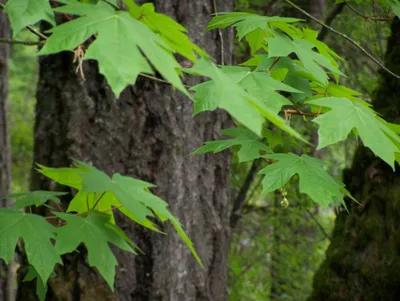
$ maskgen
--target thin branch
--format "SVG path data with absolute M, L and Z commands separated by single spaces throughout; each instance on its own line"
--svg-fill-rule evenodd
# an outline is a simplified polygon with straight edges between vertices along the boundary
M 224 49 L 224 40 L 221 28 L 218 28 L 218 34 L 220 39 L 221 47 L 221 53 L 220 51 L 221 59 L 221 65 L 224 65 L 225 62 L 224 57 L 225 52 Z M 218 17 L 218 13 L 216 0 L 213 0 L 213 9 L 216 17 L 217 15 Z
M 340 14 L 345 6 L 345 2 L 335 5 L 335 6 L 330 13 L 326 19 L 325 22 L 326 25 L 330 26 L 335 18 Z M 317 39 L 321 41 L 323 41 L 325 38 L 328 32 L 328 30 L 326 27 L 322 27 L 318 35 Z
M 24 45 L 29 46 L 36 46 L 41 44 L 41 42 L 35 41 L 25 41 L 15 40 L 3 38 L 0 37 L 0 43 L 13 45 L 16 44 Z
M 31 26 L 26 26 L 26 28 L 34 34 L 43 39 L 43 40 L 47 40 L 48 38 L 48 37 L 44 35 L 40 32 L 36 30 L 36 29 Z
M 351 43 L 355 46 L 363 53 L 373 61 L 384 70 L 388 73 L 395 77 L 395 78 L 400 79 L 400 76 L 394 73 L 390 70 L 385 67 L 382 63 L 368 52 L 361 46 L 355 41 L 351 38 L 344 34 L 327 25 L 304 10 L 290 1 L 291 0 L 283 0 L 287 3 L 298 10 L 305 15 L 330 31 L 340 36 Z
M 347 2 L 345 2 L 350 9 L 357 15 L 365 19 L 366 21 L 371 20 L 379 21 L 383 21 L 387 22 L 390 21 L 389 19 L 380 17 L 368 16 L 364 16 L 364 15 L 360 13 L 354 8 L 346 1 Z
M 254 161 L 253 162 L 241 188 L 235 200 L 234 201 L 230 219 L 230 225 L 232 229 L 235 227 L 239 219 L 240 219 L 242 207 L 243 207 L 246 201 L 246 196 L 256 175 L 258 168 L 261 163 L 261 159 L 260 161 L 259 159 Z
M 312 213 L 311 211 L 310 213 L 310 210 L 306 208 L 307 209 L 305 209 L 307 213 L 314 221 L 317 225 L 319 229 L 320 229 L 324 236 L 324 237 L 330 241 L 331 239 L 329 235 L 322 225 L 320 223 Z

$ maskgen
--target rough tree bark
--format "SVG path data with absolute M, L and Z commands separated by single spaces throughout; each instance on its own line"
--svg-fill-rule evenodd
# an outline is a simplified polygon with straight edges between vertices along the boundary
M 344 211 L 339 214 L 335 223 L 331 244 L 326 253 L 326 259 L 315 275 L 313 295 L 308 299 L 318 301 L 323 300 L 329 301 L 352 300 L 372 301 L 381 300 L 390 301 L 399 300 L 400 290 L 400 221 L 400 174 L 398 165 L 395 172 L 385 163 L 376 157 L 367 149 L 360 146 L 356 152 L 352 167 L 344 172 L 344 181 L 353 196 L 361 202 L 361 206 L 352 203 L 350 207 L 350 214 Z M 400 81 L 382 72 L 379 85 L 374 95 L 373 106 L 387 121 L 400 123 Z M 397 18 L 392 25 L 392 33 L 388 41 L 388 46 L 385 61 L 386 66 L 395 73 L 400 74 L 400 22 Z
M 11 183 L 11 169 L 10 146 L 7 117 L 8 113 L 8 71 L 9 45 L 5 44 L 0 44 L 0 197 L 8 195 Z M 6 268 L 3 261 L 0 260 L 0 301 L 7 300 L 7 277 Z M 0 9 L 0 37 L 5 38 L 9 38 L 9 25 L 8 18 L 4 12 Z M 0 200 L 0 207 L 8 206 L 5 200 Z
M 224 112 L 205 113 L 192 118 L 192 102 L 169 86 L 142 79 L 133 87 L 127 88 L 116 101 L 103 76 L 99 75 L 96 63 L 84 63 L 85 82 L 76 73 L 69 53 L 40 57 L 40 71 L 37 95 L 34 154 L 34 161 L 48 166 L 59 167 L 71 165 L 70 158 L 77 158 L 91 163 L 109 174 L 117 172 L 151 182 L 158 186 L 154 192 L 170 204 L 170 210 L 180 219 L 205 265 L 204 270 L 197 264 L 187 248 L 171 228 L 166 227 L 167 235 L 153 234 L 120 217 L 117 222 L 145 252 L 145 257 L 115 251 L 120 264 L 117 268 L 116 293 L 112 293 L 107 286 L 92 269 L 88 268 L 82 253 L 65 257 L 65 266 L 57 269 L 58 277 L 51 281 L 47 300 L 79 301 L 102 300 L 212 301 L 227 301 L 227 265 L 229 222 L 228 175 L 230 158 L 228 154 L 191 156 L 190 152 L 202 145 L 204 141 L 217 139 L 220 129 L 230 125 L 228 117 Z M 220 61 L 221 55 L 221 39 L 216 31 L 204 34 L 204 29 L 214 10 L 212 1 L 166 0 L 156 2 L 156 9 L 172 17 L 188 28 L 194 42 L 204 47 L 210 55 Z M 31 189 L 53 189 L 54 185 L 34 172 Z M 33 284 L 20 286 L 18 300 L 35 300 Z M 233 11 L 233 0 L 216 0 L 218 11 Z M 232 38 L 224 33 L 225 62 L 229 64 L 232 51 L 230 43 Z M 195 84 L 196 79 L 189 79 L 188 84 Z

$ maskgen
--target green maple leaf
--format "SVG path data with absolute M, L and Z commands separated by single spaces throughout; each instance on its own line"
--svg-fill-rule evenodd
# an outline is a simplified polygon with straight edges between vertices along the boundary
M 330 111 L 312 120 L 321 126 L 318 131 L 319 137 L 319 142 L 318 149 L 345 139 L 352 130 L 356 129 L 365 146 L 371 149 L 374 153 L 385 161 L 394 169 L 394 162 L 396 158 L 396 154 L 400 152 L 399 146 L 400 142 L 399 136 L 370 108 L 368 104 L 359 100 L 351 101 L 345 98 L 327 97 L 329 98 L 322 98 L 309 101 L 306 103 L 331 108 Z
M 194 151 L 193 154 L 197 154 L 201 153 L 210 152 L 217 153 L 236 145 L 240 145 L 240 149 L 238 153 L 239 162 L 244 162 L 252 160 L 261 157 L 260 151 L 268 153 L 272 153 L 272 150 L 265 144 L 259 141 L 259 137 L 252 132 L 246 129 L 238 128 L 232 128 L 230 129 L 222 130 L 221 133 L 230 136 L 235 137 L 234 139 L 218 140 L 205 142 L 205 145 Z
M 245 126 L 256 134 L 260 136 L 265 119 L 266 118 L 278 127 L 302 141 L 306 141 L 281 118 L 273 108 L 269 107 L 264 98 L 258 98 L 252 95 L 251 91 L 247 91 L 246 87 L 251 85 L 244 80 L 244 88 L 239 83 L 252 73 L 247 68 L 233 67 L 225 68 L 222 70 L 218 68 L 206 58 L 201 58 L 196 62 L 194 66 L 186 71 L 186 72 L 209 77 L 212 80 L 190 88 L 197 93 L 194 98 L 195 106 L 195 114 L 201 111 L 214 109 L 218 107 L 224 109 Z M 273 95 L 274 86 L 269 94 Z M 263 83 L 268 86 L 268 80 Z M 269 81 L 272 82 L 272 77 Z
M 77 166 L 73 168 L 50 168 L 40 164 L 35 164 L 38 166 L 37 171 L 56 182 L 66 186 L 72 187 L 76 189 L 80 190 L 82 186 L 82 178 L 81 174 L 89 171 L 85 167 L 81 166 Z
M 288 57 L 280 57 L 279 60 L 271 57 L 267 54 L 258 54 L 241 65 L 254 67 L 256 71 L 267 71 L 272 77 L 277 76 L 273 73 L 283 74 L 280 81 L 296 90 L 291 92 L 293 103 L 302 103 L 303 101 L 312 97 L 312 90 L 310 84 L 310 82 L 318 81 L 313 74 L 306 70 L 299 60 L 293 60 Z M 272 63 L 274 65 L 272 71 L 271 69 Z M 320 82 L 316 86 L 321 87 Z M 320 88 L 324 90 L 324 87 Z
M 164 201 L 150 192 L 148 188 L 155 187 L 152 184 L 129 177 L 123 176 L 117 173 L 111 178 L 103 172 L 94 167 L 82 162 L 75 160 L 76 168 L 51 168 L 40 166 L 39 172 L 60 183 L 70 183 L 80 191 L 71 202 L 67 210 L 69 212 L 73 211 L 85 214 L 94 210 L 101 210 L 110 220 L 110 224 L 113 224 L 114 220 L 112 208 L 115 208 L 137 223 L 154 231 L 160 232 L 156 225 L 148 218 L 158 217 L 162 222 L 169 220 L 188 247 L 198 262 L 202 265 L 200 258 L 195 250 L 191 241 L 182 228 L 179 222 L 167 209 L 168 204 Z M 69 177 L 65 182 L 63 176 Z M 56 173 L 60 170 L 60 174 Z
M 225 28 L 232 25 L 236 28 L 240 40 L 245 36 L 251 32 L 257 29 L 266 29 L 268 23 L 276 22 L 291 23 L 300 21 L 300 19 L 292 18 L 279 17 L 275 16 L 271 17 L 256 15 L 256 14 L 237 12 L 232 12 L 228 13 L 222 12 L 210 21 L 207 27 L 207 30 L 212 30 L 218 28 Z
M 57 228 L 57 238 L 55 248 L 60 255 L 72 252 L 78 247 L 80 243 L 84 243 L 88 252 L 88 262 L 91 267 L 96 267 L 99 272 L 113 290 L 115 274 L 115 267 L 118 263 L 108 244 L 111 243 L 123 250 L 133 253 L 135 252 L 130 245 L 113 230 L 113 225 L 109 223 L 109 216 L 96 211 L 91 211 L 84 217 L 61 213 L 54 213 L 60 218 L 66 221 L 67 225 Z
M 264 72 L 255 72 L 250 73 L 243 79 L 239 82 L 240 86 L 250 93 L 250 94 L 258 99 L 263 100 L 261 101 L 277 115 L 281 110 L 282 106 L 287 105 L 293 105 L 287 98 L 276 92 L 277 91 L 282 91 L 294 93 L 303 93 L 303 92 L 272 78 L 268 73 Z
M 6 263 L 10 261 L 14 253 L 17 242 L 19 238 L 23 239 L 27 258 L 30 264 L 34 267 L 42 282 L 46 283 L 53 270 L 56 263 L 62 264 L 61 260 L 50 240 L 55 238 L 56 228 L 47 222 L 44 217 L 33 214 L 28 214 L 12 209 L 2 208 L 0 211 L 0 258 L 4 259 Z
M 314 91 L 321 93 L 321 95 L 325 94 L 332 97 L 345 98 L 349 99 L 350 100 L 356 101 L 358 100 L 357 96 L 362 96 L 362 93 L 358 92 L 347 87 L 330 82 L 327 86 L 323 87 L 316 85 L 312 87 Z
M 41 20 L 45 20 L 54 26 L 55 22 L 54 14 L 51 8 L 49 0 L 10 0 L 6 2 L 5 10 L 9 17 L 13 30 L 13 38 L 25 27 L 36 23 Z
M 60 203 L 58 196 L 62 196 L 68 193 L 64 192 L 41 191 L 40 190 L 38 191 L 32 191 L 24 193 L 19 193 L 11 194 L 5 197 L 0 199 L 12 199 L 16 200 L 15 207 L 16 209 L 20 209 L 24 207 L 31 206 L 36 205 L 34 206 L 39 206 L 45 204 L 48 200 L 52 200 L 58 204 Z
M 123 89 L 130 84 L 134 84 L 140 72 L 154 73 L 149 63 L 141 52 L 145 55 L 150 62 L 160 73 L 165 79 L 184 93 L 188 94 L 179 77 L 181 67 L 172 55 L 174 50 L 147 26 L 124 11 L 116 11 L 109 5 L 100 0 L 96 5 L 77 2 L 56 8 L 55 11 L 69 14 L 82 15 L 80 17 L 49 30 L 52 34 L 38 54 L 48 54 L 55 53 L 65 50 L 73 50 L 94 35 L 96 36 L 85 54 L 84 59 L 93 59 L 98 61 L 100 71 L 106 78 L 114 93 L 118 97 Z
M 23 280 L 23 282 L 28 282 L 32 281 L 36 278 L 36 293 L 40 301 L 45 301 L 45 299 L 47 292 L 47 283 L 42 281 L 42 280 L 35 269 L 32 265 L 29 265 L 27 274 L 25 276 Z M 56 275 L 54 271 L 53 272 L 50 277 L 50 278 L 54 278 Z
M 246 35 L 246 41 L 248 42 L 251 52 L 252 55 L 258 51 L 260 49 L 266 44 L 264 39 L 263 39 L 265 36 L 265 30 L 260 28 L 258 28 L 254 30 Z
M 312 49 L 317 46 L 308 40 L 297 38 L 292 39 L 285 35 L 273 30 L 267 30 L 271 34 L 265 38 L 268 42 L 268 53 L 269 57 L 285 57 L 294 52 L 299 58 L 303 64 L 305 69 L 312 73 L 315 79 L 319 82 L 325 85 L 328 84 L 328 76 L 322 68 L 323 66 L 336 74 L 342 74 L 336 65 L 332 64 L 332 56 L 328 58 Z
M 291 153 L 286 154 L 273 154 L 264 156 L 265 158 L 274 160 L 279 162 L 268 165 L 258 173 L 266 175 L 263 180 L 263 191 L 264 193 L 273 191 L 282 188 L 288 182 L 290 178 L 296 174 L 299 176 L 299 186 L 300 192 L 309 195 L 314 202 L 326 207 L 331 203 L 338 205 L 339 203 L 344 203 L 343 199 L 343 195 L 346 195 L 352 198 L 345 188 L 344 184 L 338 181 L 327 173 L 324 168 L 327 164 L 324 162 L 315 158 L 304 155 L 300 157 Z
M 126 2 L 130 2 L 129 6 L 129 11 L 132 16 L 148 26 L 152 31 L 156 33 L 176 52 L 184 56 L 192 61 L 197 61 L 196 53 L 203 55 L 207 54 L 198 46 L 190 41 L 189 37 L 185 33 L 187 32 L 186 28 L 168 16 L 166 15 L 155 12 L 154 3 L 146 3 L 139 7 L 131 1 L 124 1 Z

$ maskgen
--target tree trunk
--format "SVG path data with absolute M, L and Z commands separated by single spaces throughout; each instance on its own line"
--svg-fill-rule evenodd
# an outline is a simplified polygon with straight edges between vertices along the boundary
M 326 259 L 315 275 L 314 282 L 314 291 L 309 300 L 319 301 L 324 300 L 329 301 L 352 300 L 372 301 L 381 300 L 390 301 L 399 300 L 400 292 L 400 192 L 400 175 L 398 165 L 394 173 L 386 163 L 375 157 L 369 150 L 360 146 L 356 152 L 352 167 L 344 172 L 344 181 L 353 196 L 361 202 L 361 207 L 353 202 L 350 206 L 350 213 L 343 211 L 339 213 L 335 225 L 332 238 L 332 242 L 326 253 Z M 381 113 L 387 121 L 400 123 L 400 81 L 382 72 L 379 85 L 375 92 L 373 101 L 374 109 Z M 392 34 L 388 41 L 388 48 L 385 57 L 385 65 L 395 73 L 400 74 L 400 22 L 397 18 L 392 25 Z
M 121 217 L 116 218 L 118 223 L 146 254 L 141 257 L 115 250 L 118 262 L 115 295 L 93 269 L 88 268 L 82 252 L 65 256 L 64 266 L 56 268 L 57 277 L 50 282 L 47 300 L 79 301 L 127 300 L 188 301 L 227 300 L 227 265 L 229 222 L 228 176 L 230 157 L 226 154 L 189 156 L 192 151 L 202 145 L 204 141 L 217 139 L 219 130 L 230 125 L 228 116 L 223 112 L 203 113 L 192 119 L 192 102 L 169 86 L 142 79 L 122 93 L 120 99 L 116 100 L 94 62 L 84 63 L 85 82 L 77 75 L 69 52 L 39 58 L 40 69 L 36 110 L 34 161 L 47 166 L 58 167 L 71 165 L 70 157 L 89 162 L 109 174 L 117 172 L 154 183 L 157 187 L 154 192 L 169 203 L 171 212 L 178 217 L 193 242 L 205 266 L 204 271 L 196 262 L 188 249 L 170 226 L 165 227 L 166 235 L 151 233 Z M 170 16 L 188 28 L 193 41 L 206 49 L 220 63 L 221 49 L 224 49 L 225 62 L 229 64 L 232 52 L 230 34 L 223 37 L 225 45 L 221 48 L 221 39 L 216 31 L 204 34 L 204 30 L 214 10 L 212 1 L 168 0 L 157 2 L 157 10 Z M 33 172 L 31 189 L 55 189 L 54 184 Z M 22 284 L 19 291 L 18 300 L 35 300 L 32 284 Z M 232 11 L 233 0 L 217 1 L 218 11 Z M 187 84 L 194 85 L 199 80 L 189 79 Z
M 11 182 L 11 168 L 10 147 L 10 143 L 8 129 L 8 70 L 9 48 L 9 44 L 0 44 L 0 197 L 3 197 L 9 193 Z M 0 260 L 0 301 L 10 300 L 7 296 L 7 270 L 4 262 Z M 0 9 L 0 37 L 5 39 L 9 38 L 9 25 L 8 18 L 4 12 Z M 4 207 L 8 205 L 6 200 L 0 200 L 0 207 Z

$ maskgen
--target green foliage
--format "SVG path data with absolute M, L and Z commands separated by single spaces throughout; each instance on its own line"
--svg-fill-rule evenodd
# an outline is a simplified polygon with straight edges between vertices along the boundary
M 315 158 L 305 155 L 299 156 L 290 153 L 288 154 L 273 154 L 264 156 L 264 157 L 278 162 L 269 165 L 260 171 L 260 173 L 265 175 L 263 182 L 263 192 L 270 192 L 282 188 L 288 182 L 290 178 L 296 174 L 299 176 L 299 182 L 300 192 L 308 194 L 314 201 L 326 207 L 331 203 L 339 205 L 339 202 L 344 204 L 343 199 L 344 194 L 349 194 L 343 190 L 344 185 L 336 180 L 322 168 L 327 164 Z
M 45 45 L 39 53 L 43 55 L 59 52 L 65 50 L 73 50 L 94 35 L 96 39 L 88 48 L 83 59 L 94 59 L 98 61 L 100 71 L 106 78 L 117 97 L 128 84 L 134 84 L 139 73 L 154 73 L 151 67 L 141 52 L 141 50 L 154 67 L 170 82 L 182 92 L 187 93 L 179 77 L 180 66 L 173 56 L 174 51 L 187 56 L 194 57 L 193 51 L 199 48 L 186 39 L 182 39 L 183 45 L 177 44 L 183 34 L 180 26 L 168 18 L 163 19 L 169 28 L 173 27 L 176 33 L 169 31 L 169 35 L 164 38 L 169 42 L 164 41 L 159 35 L 166 31 L 155 34 L 147 25 L 135 18 L 127 12 L 114 10 L 111 6 L 104 2 L 100 1 L 96 4 L 87 4 L 71 1 L 71 3 L 55 9 L 55 11 L 68 14 L 80 15 L 82 17 L 50 29 L 51 34 Z M 161 25 L 151 22 L 156 15 L 148 6 L 137 13 L 149 15 L 147 19 L 154 29 L 158 29 Z M 133 7 L 130 14 L 135 14 Z
M 13 36 L 15 37 L 25 26 L 32 25 L 36 23 L 41 20 L 45 20 L 55 26 L 55 19 L 50 4 L 48 0 L 8 0 L 5 9 L 10 19 L 13 29 Z
M 264 143 L 258 141 L 258 136 L 251 132 L 245 129 L 239 128 L 232 128 L 230 129 L 226 129 L 221 131 L 222 134 L 230 136 L 235 137 L 234 139 L 230 139 L 206 142 L 204 146 L 200 148 L 192 153 L 197 154 L 207 152 L 212 152 L 217 153 L 236 145 L 240 145 L 240 149 L 238 153 L 239 162 L 244 162 L 253 160 L 261 157 L 260 152 L 272 153 L 272 150 Z
M 266 118 L 276 126 L 301 140 L 305 141 L 298 133 L 285 123 L 284 119 L 276 114 L 276 108 L 283 103 L 279 94 L 273 92 L 274 86 L 271 85 L 271 81 L 276 82 L 272 79 L 265 75 L 268 79 L 264 84 L 268 86 L 264 88 L 260 88 L 258 83 L 252 87 L 245 80 L 251 73 L 248 69 L 236 67 L 218 68 L 207 59 L 201 59 L 190 69 L 190 73 L 207 76 L 213 80 L 191 87 L 197 93 L 194 99 L 195 105 L 195 113 L 207 110 L 213 110 L 218 107 L 224 109 L 228 112 L 240 122 L 255 133 L 260 136 Z M 251 87 L 257 93 L 267 90 L 267 94 L 264 99 L 254 97 L 251 93 Z M 265 100 L 270 96 L 278 99 L 278 103 L 269 107 Z M 241 85 L 242 79 L 245 86 Z M 289 86 L 284 89 L 290 89 Z
M 48 223 L 45 218 L 39 215 L 20 212 L 19 208 L 35 205 L 43 205 L 48 199 L 59 203 L 58 196 L 66 194 L 61 192 L 40 191 L 12 194 L 5 198 L 16 199 L 14 209 L 0 209 L 0 257 L 7 262 L 12 258 L 18 238 L 23 239 L 28 261 L 37 273 L 38 294 L 42 301 L 45 290 L 44 286 L 53 270 L 55 263 L 62 263 L 59 256 L 76 250 L 80 243 L 84 243 L 88 251 L 89 265 L 96 268 L 113 289 L 117 261 L 108 246 L 108 241 L 123 250 L 133 252 L 136 246 L 114 222 L 114 210 L 119 211 L 135 222 L 154 231 L 160 232 L 154 221 L 164 222 L 168 220 L 172 223 L 178 233 L 189 248 L 200 265 L 202 264 L 189 238 L 178 221 L 166 208 L 168 204 L 150 192 L 151 184 L 115 173 L 111 178 L 94 167 L 76 160 L 74 168 L 51 168 L 40 165 L 38 171 L 58 183 L 75 188 L 78 192 L 71 202 L 67 211 L 72 213 L 53 212 L 54 216 L 48 218 L 60 218 L 57 228 Z M 55 246 L 51 243 L 50 239 L 55 240 Z
M 63 192 L 41 191 L 29 191 L 31 192 L 21 193 L 17 193 L 11 194 L 7 196 L 8 198 L 15 199 L 15 207 L 16 209 L 20 209 L 24 207 L 32 206 L 36 206 L 37 207 L 44 204 L 48 201 L 50 200 L 58 204 L 60 203 L 60 199 L 57 197 L 60 196 L 67 194 Z
M 313 120 L 320 125 L 319 134 L 320 138 L 318 147 L 321 148 L 345 139 L 352 129 L 356 129 L 365 146 L 369 147 L 374 153 L 385 161 L 394 169 L 394 165 L 399 149 L 400 139 L 396 132 L 391 129 L 384 120 L 378 117 L 377 113 L 372 110 L 367 103 L 357 100 L 352 101 L 345 98 L 337 98 L 332 97 L 316 99 L 307 103 L 331 108 L 332 110 L 318 117 Z
M 50 240 L 56 238 L 55 234 L 56 228 L 50 224 L 41 216 L 33 214 L 28 214 L 15 209 L 1 208 L 0 211 L 0 258 L 4 259 L 6 263 L 12 259 L 17 242 L 19 238 L 23 238 L 25 251 L 30 264 L 34 267 L 41 281 L 46 283 L 53 270 L 56 263 L 63 263 L 60 258 Z
M 110 215 L 93 210 L 87 213 L 84 217 L 61 213 L 55 213 L 56 216 L 67 222 L 66 226 L 57 228 L 57 238 L 55 248 L 60 255 L 72 252 L 76 250 L 80 243 L 84 243 L 88 251 L 88 261 L 89 265 L 96 268 L 109 285 L 112 290 L 114 286 L 115 268 L 118 264 L 116 259 L 108 245 L 109 242 L 123 250 L 133 253 L 135 252 L 132 248 L 133 243 L 120 234 L 121 230 L 114 225 L 110 223 Z
M 305 154 L 295 155 L 291 151 L 305 150 L 312 145 L 309 141 L 310 133 L 304 130 L 305 116 L 315 116 L 314 122 L 319 125 L 319 149 L 346 139 L 350 131 L 377 155 L 393 167 L 400 149 L 397 125 L 386 123 L 363 99 L 362 94 L 341 84 L 347 80 L 340 69 L 345 65 L 335 51 L 317 39 L 317 32 L 302 26 L 297 18 L 268 17 L 247 13 L 219 13 L 208 25 L 207 30 L 222 29 L 231 26 L 236 29 L 238 40 L 246 40 L 252 57 L 240 66 L 219 66 L 199 47 L 190 41 L 183 26 L 166 16 L 155 12 L 153 4 L 136 5 L 132 0 L 123 0 L 129 11 L 116 9 L 117 1 L 68 0 L 56 1 L 65 4 L 52 9 L 48 0 L 23 1 L 9 0 L 5 6 L 13 27 L 14 37 L 26 26 L 44 20 L 55 26 L 47 32 L 51 35 L 44 41 L 39 54 L 46 55 L 64 51 L 73 51 L 81 69 L 83 60 L 95 60 L 117 98 L 129 84 L 134 84 L 139 74 L 160 74 L 169 83 L 194 101 L 194 115 L 219 108 L 226 110 L 239 126 L 220 132 L 234 138 L 207 142 L 193 153 L 219 152 L 231 147 L 238 148 L 238 162 L 248 162 L 256 159 L 262 161 L 263 167 L 259 173 L 264 175 L 263 194 L 278 190 L 283 194 L 285 185 L 297 174 L 299 179 L 299 193 L 305 193 L 316 203 L 324 206 L 344 204 L 343 197 L 352 198 L 341 182 L 329 175 L 326 163 Z M 46 293 L 46 284 L 56 263 L 62 263 L 60 255 L 75 251 L 81 243 L 87 247 L 89 265 L 96 268 L 113 289 L 116 260 L 109 248 L 108 242 L 128 252 L 135 252 L 136 246 L 115 223 L 114 212 L 118 211 L 136 223 L 153 231 L 161 232 L 157 224 L 169 220 L 200 264 L 201 260 L 179 222 L 167 209 L 167 203 L 151 193 L 151 184 L 115 173 L 111 178 L 103 172 L 83 162 L 75 161 L 74 168 L 52 168 L 39 165 L 38 171 L 59 184 L 71 187 L 77 190 L 65 213 L 53 211 L 52 202 L 58 203 L 62 192 L 37 191 L 13 194 L 7 197 L 16 200 L 15 209 L 0 209 L 0 259 L 11 260 L 18 239 L 22 238 L 30 268 L 26 280 L 36 279 L 38 294 L 43 301 Z M 55 215 L 46 218 L 57 221 L 54 226 L 41 216 L 20 211 L 22 207 L 46 205 Z M 184 73 L 210 79 L 189 89 L 193 94 L 188 91 L 181 78 Z M 260 290 L 253 287 L 248 293 L 258 300 L 266 298 L 264 292 L 269 284 Z M 274 223 L 275 252 L 287 252 L 276 246 L 282 239 L 277 230 L 279 225 Z M 382 0 L 383 5 L 398 14 L 398 5 L 396 1 Z M 193 67 L 184 69 L 175 57 L 183 56 L 193 63 Z M 53 13 L 60 13 L 72 20 L 55 25 Z M 262 200 L 251 204 L 257 210 L 263 207 Z M 302 115 L 304 120 L 292 120 L 292 115 Z M 236 274 L 240 261 L 232 268 Z M 18 134 L 12 132 L 12 138 L 18 140 Z M 284 206 L 290 205 L 284 194 Z

